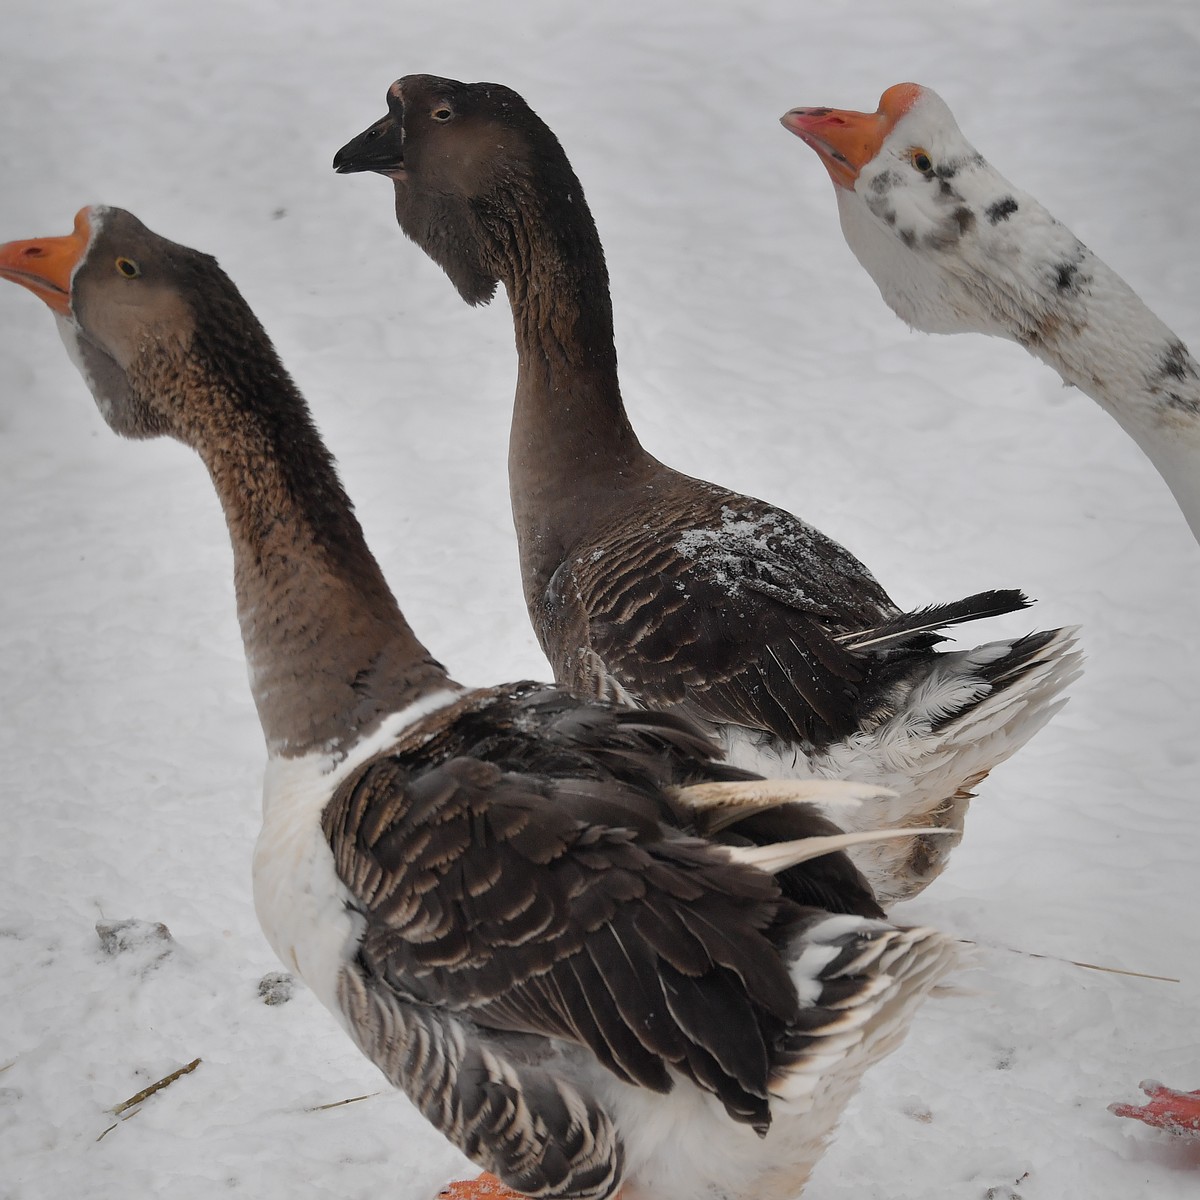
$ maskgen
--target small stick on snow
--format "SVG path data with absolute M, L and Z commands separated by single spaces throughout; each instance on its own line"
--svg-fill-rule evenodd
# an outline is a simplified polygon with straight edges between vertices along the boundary
M 139 1114 L 142 1110 L 137 1108 L 123 1116 L 104 1130 L 95 1138 L 96 1142 L 100 1141 L 105 1136 L 119 1125 L 119 1124 L 129 1120 Z
M 961 943 L 986 949 L 1001 950 L 1028 957 L 1060 962 L 1080 968 L 1161 982 L 1181 983 L 1179 978 L 1156 975 L 1117 967 L 1100 965 L 1078 960 L 1073 960 L 1055 955 L 1021 950 L 1016 948 L 992 943 L 979 943 L 969 939 L 958 939 Z
M 114 1115 L 119 1115 L 159 1091 L 163 1089 L 182 1076 L 195 1070 L 202 1060 L 198 1057 L 188 1064 L 163 1078 L 144 1089 L 120 1104 L 109 1110 Z
M 339 1101 L 315 1106 L 305 1110 L 311 1112 L 322 1111 L 368 1099 L 381 1094 L 378 1090 L 377 1092 L 359 1096 L 353 1097 Z

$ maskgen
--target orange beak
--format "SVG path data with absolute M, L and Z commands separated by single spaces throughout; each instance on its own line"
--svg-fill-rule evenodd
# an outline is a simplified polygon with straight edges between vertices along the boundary
M 853 190 L 860 171 L 878 154 L 884 141 L 922 92 L 919 85 L 908 83 L 893 86 L 882 95 L 877 112 L 870 113 L 824 108 L 794 108 L 781 118 L 781 123 L 817 152 L 836 186 Z
M 75 217 L 73 233 L 64 237 L 46 238 L 10 242 L 0 246 L 0 276 L 22 285 L 38 295 L 54 312 L 69 316 L 71 279 L 74 271 L 85 255 L 91 238 L 90 209 L 85 206 Z

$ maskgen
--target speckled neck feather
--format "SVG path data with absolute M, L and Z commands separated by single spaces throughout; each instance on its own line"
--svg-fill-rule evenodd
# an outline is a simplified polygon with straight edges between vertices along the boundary
M 945 206 L 972 219 L 958 219 L 962 234 L 904 249 L 905 263 L 895 263 L 896 248 L 884 241 L 888 254 L 873 253 L 881 238 L 873 228 L 864 237 L 860 197 L 838 193 L 844 228 L 857 255 L 880 284 L 883 295 L 897 312 L 916 326 L 937 331 L 975 330 L 1013 339 L 1102 406 L 1140 446 L 1171 489 L 1195 535 L 1200 539 L 1200 367 L 1178 336 L 1159 319 L 1124 280 L 1030 196 L 1014 188 L 977 154 L 944 189 Z M 877 189 L 862 206 L 888 221 L 887 194 Z M 904 270 L 917 255 L 925 255 L 933 269 Z
M 1200 540 L 1200 367 L 1181 340 L 1150 310 L 1127 283 L 1061 226 L 1056 226 L 1070 242 L 1067 255 L 1052 261 L 1028 263 L 1032 279 L 1052 281 L 1041 322 L 1034 330 L 1017 325 L 1005 332 L 1102 406 L 1139 445 L 1171 489 L 1194 535 Z

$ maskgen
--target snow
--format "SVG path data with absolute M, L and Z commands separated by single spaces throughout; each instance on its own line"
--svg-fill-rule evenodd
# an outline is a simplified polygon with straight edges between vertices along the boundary
M 1089 662 L 1066 711 L 986 783 L 946 875 L 896 914 L 979 942 L 962 996 L 929 1003 L 904 1047 L 869 1074 L 805 1195 L 816 1200 L 1046 1200 L 1194 1195 L 1200 1150 L 1105 1111 L 1149 1075 L 1183 1090 L 1200 1086 L 1200 951 L 1196 898 L 1200 552 L 1151 465 L 1099 408 L 1007 342 L 914 335 L 892 316 L 843 243 L 825 169 L 776 119 L 801 103 L 872 109 L 885 86 L 909 78 L 936 88 L 982 153 L 1077 232 L 1188 342 L 1200 340 L 1196 278 L 1200 9 L 1184 0 L 1101 6 L 1082 0 L 860 0 L 855 4 L 531 1 L 440 6 L 227 0 L 196 4 L 7 0 L 0 123 L 5 179 L 0 239 L 65 233 L 83 203 L 121 204 L 162 234 L 216 254 L 250 300 L 314 407 L 376 551 L 418 633 L 466 683 L 548 675 L 523 611 L 503 468 L 515 362 L 506 306 L 473 312 L 394 225 L 388 182 L 333 176 L 331 154 L 383 112 L 386 85 L 411 71 L 512 84 L 557 130 L 586 188 L 609 255 L 626 401 L 646 446 L 669 463 L 792 509 L 851 547 L 904 605 L 1020 585 L 1039 606 L 963 632 L 982 641 L 1079 621 Z M 259 820 L 264 749 L 246 684 L 224 524 L 203 467 L 179 445 L 122 443 L 105 428 L 39 301 L 0 287 L 0 845 L 0 1194 L 7 1200 L 160 1196 L 425 1200 L 465 1164 L 383 1080 L 303 987 L 286 1004 L 264 1004 L 258 981 L 279 968 L 254 920 L 249 865 Z M 163 922 L 175 945 L 151 937 L 106 954 L 97 921 Z M 203 1061 L 118 1122 L 107 1110 L 198 1057 Z M 1081 969 L 1066 958 L 1178 978 L 1177 984 Z

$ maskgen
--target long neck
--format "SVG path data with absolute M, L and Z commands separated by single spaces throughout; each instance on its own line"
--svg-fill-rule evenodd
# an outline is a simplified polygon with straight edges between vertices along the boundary
M 1066 268 L 1047 267 L 1044 273 L 1064 299 L 1062 320 L 1047 319 L 1039 330 L 1024 339 L 1030 351 L 1056 369 L 1064 379 L 1095 399 L 1137 442 L 1168 485 L 1198 541 L 1200 537 L 1200 366 L 1183 343 L 1116 273 L 1078 243 L 1078 261 L 1065 260 Z
M 501 276 L 511 303 L 518 356 L 518 375 L 509 454 L 510 488 L 527 594 L 541 588 L 595 511 L 596 494 L 637 482 L 655 462 L 641 447 L 627 418 L 619 388 L 607 270 L 594 224 L 577 181 L 567 190 L 532 192 L 508 209 L 505 222 L 495 231 Z
M 930 244 L 902 250 L 893 230 L 876 219 L 870 204 L 838 188 L 839 211 L 847 240 L 891 307 L 914 327 L 931 332 L 982 332 L 1014 339 L 1059 372 L 1064 380 L 1094 398 L 1143 449 L 1172 491 L 1195 536 L 1200 540 L 1200 367 L 1177 336 L 1156 317 L 1129 286 L 1032 197 L 1011 186 L 981 161 L 955 178 L 954 206 L 967 197 L 976 219 L 942 246 Z
M 209 386 L 211 396 L 201 428 L 190 438 L 208 467 L 224 510 L 234 550 L 236 596 L 252 691 L 270 754 L 293 758 L 316 749 L 335 753 L 375 728 L 386 715 L 448 684 L 447 675 L 411 632 L 368 549 L 330 458 L 309 419 L 303 402 L 281 370 L 257 383 Z M 272 392 L 270 405 L 245 393 L 259 388 Z

